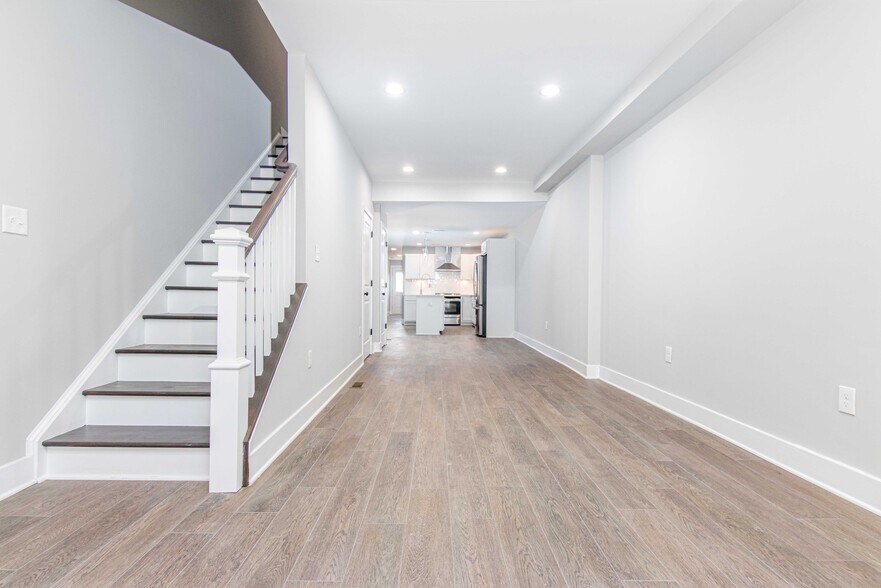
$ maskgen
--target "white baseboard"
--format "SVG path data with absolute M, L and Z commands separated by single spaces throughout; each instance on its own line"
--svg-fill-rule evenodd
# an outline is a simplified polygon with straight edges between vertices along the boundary
M 514 331 L 514 338 L 549 358 L 554 360 L 575 372 L 584 378 L 589 379 L 595 379 L 599 378 L 600 366 L 592 365 L 587 364 L 560 351 L 522 333 Z
M 34 463 L 34 456 L 26 456 L 0 466 L 0 501 L 5 498 L 36 483 Z
M 363 358 L 359 355 L 330 381 L 256 446 L 252 448 L 249 457 L 250 471 L 249 484 L 253 484 L 266 469 L 275 461 L 336 395 L 343 390 L 347 383 L 363 365 Z
M 600 379 L 665 411 L 693 424 L 808 481 L 876 514 L 881 515 L 881 479 L 849 465 L 720 413 L 674 394 L 605 367 L 600 367 Z

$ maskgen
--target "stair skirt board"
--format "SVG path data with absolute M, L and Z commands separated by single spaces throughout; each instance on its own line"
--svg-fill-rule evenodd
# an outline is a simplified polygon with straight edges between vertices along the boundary
M 117 396 L 91 395 L 86 398 L 86 424 L 91 425 L 161 426 L 210 426 L 210 397 L 140 396 Z
M 203 481 L 208 480 L 209 470 L 209 448 L 157 448 L 135 447 L 51 447 L 47 453 L 46 479 L 89 479 L 174 480 Z
M 217 282 L 211 275 L 217 271 L 217 247 L 208 236 L 222 226 L 247 227 L 241 224 L 231 225 L 217 221 L 249 222 L 257 213 L 258 209 L 229 207 L 233 204 L 261 205 L 278 180 L 275 168 L 263 166 L 273 161 L 278 137 L 260 154 L 201 227 L 29 435 L 27 440 L 32 482 L 50 479 L 208 480 L 209 459 L 207 444 L 211 400 L 204 389 L 210 377 L 209 365 L 215 358 L 217 320 L 204 317 L 168 316 L 168 314 L 217 314 Z M 78 435 L 91 426 L 118 427 L 197 427 L 203 429 L 198 446 L 147 447 L 137 439 L 124 438 L 107 446 L 95 446 L 89 438 L 84 444 Z M 183 431 L 157 431 L 151 433 L 159 444 L 188 435 Z M 192 382 L 192 386 L 173 386 L 177 382 Z M 16 488 L 25 487 L 24 480 L 17 480 Z

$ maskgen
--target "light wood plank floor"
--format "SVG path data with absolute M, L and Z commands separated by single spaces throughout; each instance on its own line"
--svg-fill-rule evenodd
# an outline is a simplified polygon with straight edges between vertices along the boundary
M 0 503 L 0 584 L 7 586 L 601 586 L 881 586 L 881 519 L 696 428 L 601 382 L 587 381 L 513 340 L 478 340 L 469 328 L 450 328 L 442 337 L 421 338 L 397 325 L 385 352 L 370 359 L 356 377 L 364 387 L 344 389 L 255 485 L 234 495 L 209 495 L 203 483 L 133 482 L 44 482 Z

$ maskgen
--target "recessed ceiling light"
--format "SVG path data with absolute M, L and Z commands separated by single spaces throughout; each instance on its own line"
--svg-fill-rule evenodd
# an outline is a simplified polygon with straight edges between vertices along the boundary
M 413 167 L 409 165 L 405 165 L 402 169 L 402 172 L 406 174 L 411 174 L 415 171 Z
M 417 230 L 413 230 L 412 233 L 412 234 L 417 235 L 421 233 Z
M 473 235 L 478 235 L 480 234 L 479 231 L 475 231 L 474 230 Z
M 397 248 L 393 247 L 392 246 L 391 251 L 397 251 Z
M 466 243 L 465 246 L 471 246 L 471 243 Z
M 508 170 L 505 166 L 499 166 L 495 168 L 495 173 L 498 175 L 502 175 L 506 174 Z
M 560 87 L 554 84 L 549 84 L 542 87 L 540 92 L 543 97 L 548 98 L 553 98 L 559 95 L 560 91 Z
M 404 87 L 399 83 L 393 83 L 386 84 L 385 89 L 386 95 L 393 97 L 397 97 L 401 96 L 404 92 Z
M 419 242 L 418 241 L 417 246 L 421 246 L 424 244 L 421 242 Z

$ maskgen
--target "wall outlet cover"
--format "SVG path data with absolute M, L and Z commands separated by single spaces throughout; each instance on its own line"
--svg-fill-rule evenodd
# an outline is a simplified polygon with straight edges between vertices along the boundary
M 856 389 L 849 387 L 839 386 L 838 401 L 838 410 L 843 413 L 855 416 L 855 407 Z
M 673 350 L 671 346 L 666 346 L 665 349 L 665 362 L 668 363 L 672 363 L 672 358 Z
M 315 252 L 314 256 L 315 262 L 320 262 L 321 260 L 320 258 L 321 254 L 320 250 L 320 246 L 316 244 L 315 247 Z
M 6 205 L 2 205 L 2 232 L 26 236 L 28 233 L 28 213 L 27 209 Z

